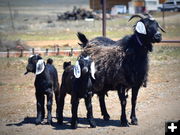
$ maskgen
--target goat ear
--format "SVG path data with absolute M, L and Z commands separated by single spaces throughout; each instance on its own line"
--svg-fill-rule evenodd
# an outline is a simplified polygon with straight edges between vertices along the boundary
M 146 35 L 147 34 L 145 26 L 143 22 L 140 21 L 136 24 L 135 29 L 138 33 Z
M 95 66 L 95 64 L 96 63 L 92 62 L 90 67 L 91 71 L 91 75 L 93 79 L 95 79 L 95 75 L 94 77 L 96 71 Z
M 81 75 L 81 69 L 78 61 L 76 61 L 76 63 L 74 67 L 74 74 L 75 78 L 79 78 Z
M 36 73 L 34 74 L 38 75 L 40 74 L 44 71 L 45 67 L 45 64 L 43 59 L 39 59 L 37 63 L 36 64 Z

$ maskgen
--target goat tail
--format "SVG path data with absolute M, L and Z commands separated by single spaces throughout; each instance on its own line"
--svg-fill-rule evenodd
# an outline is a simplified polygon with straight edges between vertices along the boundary
M 84 34 L 80 32 L 78 32 L 77 35 L 78 39 L 82 42 L 77 44 L 79 44 L 83 49 L 87 44 L 88 42 L 88 40 Z
M 53 65 L 51 64 L 53 64 L 53 60 L 50 58 L 47 59 L 47 64 Z

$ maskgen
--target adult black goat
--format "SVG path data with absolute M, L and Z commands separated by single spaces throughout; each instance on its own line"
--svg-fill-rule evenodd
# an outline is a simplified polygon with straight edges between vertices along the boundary
M 36 91 L 35 93 L 37 102 L 37 113 L 36 124 L 40 124 L 43 120 L 45 116 L 45 111 L 44 106 L 45 94 L 47 97 L 47 109 L 48 113 L 47 118 L 47 123 L 50 124 L 52 123 L 52 115 L 51 115 L 53 99 L 53 90 L 55 94 L 56 104 L 57 106 L 56 113 L 58 112 L 59 94 L 59 89 L 58 76 L 56 68 L 52 65 L 53 61 L 52 59 L 48 58 L 46 65 L 45 63 L 41 56 L 37 55 L 31 55 L 28 60 L 28 64 L 26 68 L 27 72 L 24 74 L 26 74 L 29 72 L 36 74 L 35 83 L 34 83 Z
M 93 119 L 92 111 L 91 98 L 93 96 L 92 89 L 92 81 L 94 78 L 94 65 L 92 60 L 87 56 L 79 56 L 79 57 L 75 65 L 71 65 L 71 62 L 64 62 L 63 66 L 64 70 L 62 77 L 62 82 L 60 88 L 60 97 L 59 104 L 58 123 L 61 124 L 62 124 L 63 120 L 63 113 L 64 103 L 64 99 L 67 93 L 71 95 L 71 103 L 73 107 L 72 108 L 72 120 L 71 122 L 72 128 L 77 128 L 77 107 L 79 103 L 79 99 L 82 98 L 84 98 L 87 111 L 87 117 L 91 127 L 96 127 L 96 124 L 94 120 Z
M 127 36 L 120 40 L 116 41 L 103 37 L 94 39 L 89 41 L 82 36 L 81 37 L 83 38 L 81 46 L 85 48 L 81 55 L 88 55 L 92 58 L 95 63 L 96 70 L 95 75 L 96 80 L 93 84 L 93 89 L 96 93 L 100 91 L 105 93 L 109 90 L 113 89 L 118 90 L 118 95 L 120 99 L 121 103 L 122 112 L 121 113 L 121 121 L 120 126 L 129 126 L 126 116 L 126 97 L 125 93 L 128 89 L 132 88 L 132 97 L 131 101 L 132 105 L 131 116 L 130 115 L 131 120 L 131 124 L 136 125 L 138 124 L 138 120 L 137 120 L 135 111 L 136 103 L 138 92 L 143 83 L 146 78 L 148 71 L 148 52 L 152 50 L 152 43 L 157 43 L 161 41 L 161 34 L 158 30 L 159 27 L 163 32 L 165 32 L 155 19 L 150 16 L 151 15 L 146 16 L 140 15 L 133 15 L 129 20 L 133 19 L 135 17 L 139 17 L 140 19 L 136 24 L 134 28 L 134 34 Z

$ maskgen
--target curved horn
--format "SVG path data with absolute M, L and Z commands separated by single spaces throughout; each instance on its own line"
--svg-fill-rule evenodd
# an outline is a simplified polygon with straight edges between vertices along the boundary
M 146 18 L 145 17 L 145 16 L 138 14 L 134 14 L 136 15 L 132 15 L 128 21 L 132 20 L 133 18 L 138 17 L 142 19 Z
M 158 23 L 158 26 L 161 30 L 162 32 L 166 33 L 166 32 Z
M 150 14 L 146 13 L 143 15 L 149 17 L 147 18 L 152 18 L 152 16 Z

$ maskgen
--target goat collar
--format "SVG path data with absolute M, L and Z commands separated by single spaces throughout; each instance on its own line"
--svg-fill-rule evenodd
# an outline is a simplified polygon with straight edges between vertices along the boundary
M 136 36 L 136 38 L 138 42 L 140 45 L 141 47 L 143 44 L 140 40 L 137 34 L 135 34 Z
M 35 74 L 37 75 L 41 74 L 44 70 L 45 68 L 45 64 L 43 59 L 42 59 L 38 60 L 38 62 L 36 64 L 36 73 Z

